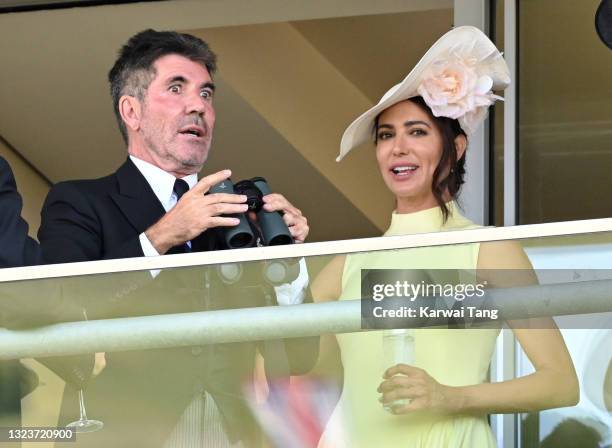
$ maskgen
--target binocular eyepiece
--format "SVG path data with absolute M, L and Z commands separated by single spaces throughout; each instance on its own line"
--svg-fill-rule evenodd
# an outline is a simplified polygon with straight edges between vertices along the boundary
M 248 210 L 256 213 L 258 223 L 261 233 L 262 245 L 267 246 L 283 245 L 293 243 L 293 239 L 280 213 L 276 212 L 268 212 L 263 209 L 263 197 L 271 193 L 270 189 L 265 179 L 261 177 L 257 177 L 241 181 L 235 184 L 229 179 L 224 180 L 211 188 L 209 193 L 219 193 L 242 194 L 247 196 Z M 237 226 L 224 228 L 224 238 L 226 246 L 231 249 L 250 247 L 255 246 L 256 238 L 246 212 L 230 216 L 238 218 L 240 222 Z

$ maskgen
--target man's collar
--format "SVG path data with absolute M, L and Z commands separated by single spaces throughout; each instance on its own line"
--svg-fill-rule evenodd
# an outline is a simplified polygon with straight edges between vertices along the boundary
M 130 155 L 130 159 L 145 178 L 147 182 L 151 187 L 156 196 L 165 209 L 172 195 L 174 184 L 176 179 L 175 176 L 150 163 L 147 162 Z M 197 174 L 192 174 L 182 178 L 182 179 L 186 181 L 191 189 L 197 182 Z

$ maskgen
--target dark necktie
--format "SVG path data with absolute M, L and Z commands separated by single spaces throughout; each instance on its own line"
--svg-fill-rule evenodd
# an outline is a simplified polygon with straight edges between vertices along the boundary
M 174 184 L 173 191 L 177 197 L 177 203 L 186 192 L 189 191 L 189 186 L 187 182 L 182 179 L 177 178 Z M 181 246 L 176 246 L 181 248 L 183 252 L 191 252 L 191 246 L 186 242 Z
M 184 194 L 188 191 L 189 191 L 189 186 L 187 182 L 182 179 L 177 178 L 174 184 L 173 191 L 176 195 L 177 197 L 177 202 L 179 201 Z

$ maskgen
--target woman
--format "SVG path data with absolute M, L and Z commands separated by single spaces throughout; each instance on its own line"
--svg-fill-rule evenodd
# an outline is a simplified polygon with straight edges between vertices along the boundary
M 343 394 L 328 427 L 342 426 L 347 446 L 466 447 L 494 447 L 495 441 L 486 419 L 486 414 L 525 412 L 576 404 L 578 397 L 577 378 L 563 339 L 551 320 L 529 321 L 533 329 L 525 329 L 525 325 L 514 325 L 513 332 L 536 369 L 534 374 L 500 383 L 486 383 L 488 370 L 499 329 L 414 329 L 416 357 L 414 365 L 400 364 L 383 369 L 382 331 L 337 335 L 337 339 L 322 347 L 321 358 L 335 359 L 339 345 L 344 371 Z M 386 236 L 474 228 L 474 224 L 461 215 L 455 200 L 463 180 L 468 137 L 485 118 L 488 107 L 498 98 L 491 90 L 504 88 L 509 84 L 508 69 L 499 52 L 484 34 L 474 27 L 460 27 L 449 32 L 433 46 L 404 80 L 385 94 L 379 103 L 352 123 L 343 136 L 339 161 L 349 151 L 366 140 L 373 130 L 379 171 L 397 203 Z M 519 243 L 506 241 L 431 247 L 338 257 L 325 267 L 313 285 L 313 292 L 319 301 L 352 299 L 360 296 L 360 269 L 449 269 L 476 270 L 480 281 L 487 281 L 489 286 L 505 287 L 536 282 L 530 263 Z M 491 274 L 507 269 L 528 271 L 520 279 Z M 399 399 L 410 399 L 406 404 L 392 407 L 389 413 L 382 407 Z M 340 446 L 328 430 L 324 436 L 324 445 Z

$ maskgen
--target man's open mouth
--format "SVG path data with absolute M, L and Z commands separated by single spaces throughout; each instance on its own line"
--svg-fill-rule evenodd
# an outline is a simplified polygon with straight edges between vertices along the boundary
M 196 137 L 201 137 L 205 135 L 205 131 L 201 128 L 196 126 L 190 126 L 179 130 L 180 135 L 181 134 L 186 135 L 190 135 Z

